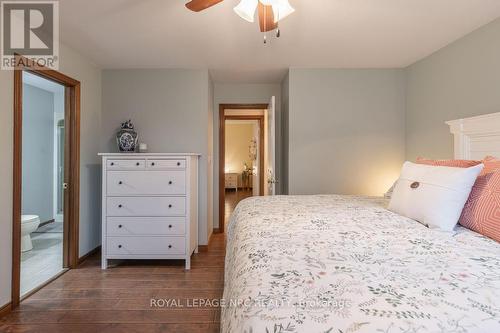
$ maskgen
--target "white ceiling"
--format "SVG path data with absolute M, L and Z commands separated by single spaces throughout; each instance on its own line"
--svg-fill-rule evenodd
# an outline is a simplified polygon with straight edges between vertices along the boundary
M 103 68 L 209 68 L 215 82 L 241 82 L 252 83 L 279 82 L 289 67 L 323 68 L 398 68 L 407 66 L 500 16 L 500 0 L 288 0 L 298 10 L 281 23 L 282 36 L 278 39 L 272 37 L 267 45 L 263 45 L 258 23 L 250 24 L 239 17 L 231 10 L 240 0 L 227 0 L 200 13 L 191 12 L 183 6 L 188 0 L 64 0 L 60 2 L 61 20 L 61 38 L 63 42 L 78 50 Z

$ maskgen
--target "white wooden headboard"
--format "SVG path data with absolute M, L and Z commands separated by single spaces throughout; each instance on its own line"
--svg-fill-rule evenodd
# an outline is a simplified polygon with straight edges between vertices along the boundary
M 474 117 L 455 120 L 446 122 L 450 126 L 450 130 L 454 137 L 454 155 L 455 159 L 467 159 L 480 160 L 489 155 L 490 156 L 500 157 L 500 113 L 494 113 L 481 116 Z

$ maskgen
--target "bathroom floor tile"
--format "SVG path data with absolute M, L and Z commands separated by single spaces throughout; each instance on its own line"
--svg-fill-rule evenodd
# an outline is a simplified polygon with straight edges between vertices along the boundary
M 33 250 L 21 253 L 21 296 L 32 290 L 42 284 L 62 271 L 63 239 L 63 233 L 35 233 L 32 233 Z

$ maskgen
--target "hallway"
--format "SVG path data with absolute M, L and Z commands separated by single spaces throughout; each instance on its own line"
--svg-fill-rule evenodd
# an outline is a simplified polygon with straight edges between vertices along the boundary
M 238 191 L 230 190 L 225 190 L 225 225 L 224 229 L 226 232 L 230 216 L 240 201 L 252 196 L 253 196 L 251 189 L 239 189 Z

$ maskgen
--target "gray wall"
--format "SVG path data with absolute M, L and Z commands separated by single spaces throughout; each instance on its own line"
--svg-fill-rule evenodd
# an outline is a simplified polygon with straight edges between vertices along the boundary
M 406 159 L 413 160 L 419 155 L 431 158 L 453 158 L 453 138 L 445 121 L 500 111 L 500 19 L 497 20 L 481 28 L 430 56 L 407 68 L 406 143 Z
M 208 120 L 207 118 L 208 126 L 208 133 L 207 169 L 207 227 L 208 236 L 208 240 L 213 232 L 214 226 L 213 212 L 214 206 L 214 189 L 214 167 L 213 163 L 214 149 L 213 150 L 214 136 L 213 128 L 214 120 L 214 107 L 213 103 L 214 99 L 214 85 L 209 74 L 208 81 L 208 86 L 209 90 L 208 97 Z
M 281 118 L 282 134 L 281 138 L 282 142 L 281 148 L 282 154 L 282 175 L 281 179 L 282 183 L 282 194 L 288 194 L 289 192 L 289 131 L 289 74 L 287 73 L 281 84 L 281 112 L 282 116 Z
M 389 187 L 397 177 L 405 155 L 405 132 L 405 78 L 403 70 L 345 70 L 323 69 L 291 69 L 289 73 L 289 194 L 311 194 L 324 193 L 381 195 Z
M 100 184 L 98 159 L 96 155 L 99 150 L 99 141 L 101 118 L 101 71 L 97 66 L 64 44 L 60 44 L 60 66 L 59 71 L 80 81 L 81 85 L 81 143 L 80 152 L 81 156 L 80 213 L 80 255 L 85 254 L 100 244 Z M 9 302 L 11 297 L 12 237 L 12 180 L 13 132 L 13 72 L 0 70 L 0 142 L 2 142 L 2 153 L 0 157 L 0 168 L 4 176 L 0 190 L 0 307 Z
M 79 230 L 80 234 L 79 249 L 80 256 L 84 255 L 101 244 L 101 175 L 100 160 L 97 155 L 100 149 L 101 119 L 101 70 L 93 63 L 70 48 L 61 45 L 60 68 L 61 72 L 81 82 L 81 100 L 80 149 L 80 225 Z
M 218 172 L 219 165 L 218 161 L 219 151 L 219 104 L 268 104 L 272 96 L 276 96 L 276 164 L 277 178 L 281 179 L 281 149 L 282 145 L 281 140 L 281 88 L 280 84 L 214 84 L 214 91 L 213 130 L 214 136 L 213 145 L 214 155 L 213 168 L 214 172 L 213 183 L 214 202 L 213 209 L 213 216 L 214 226 L 218 227 L 219 210 L 218 207 L 218 197 L 219 193 L 218 184 L 219 179 Z M 277 192 L 281 194 L 281 180 L 277 187 Z
M 23 84 L 23 120 L 22 151 L 22 214 L 38 215 L 41 222 L 46 222 L 53 219 L 54 177 L 54 93 L 26 84 Z
M 104 70 L 102 84 L 103 91 L 102 108 L 102 137 L 105 152 L 117 152 L 115 136 L 121 122 L 127 119 L 132 119 L 139 136 L 139 142 L 146 142 L 150 152 L 192 152 L 201 153 L 199 176 L 199 238 L 200 244 L 207 244 L 208 239 L 207 218 L 207 178 L 208 170 L 207 166 L 208 138 L 209 78 L 207 70 L 157 69 L 151 70 Z
M 10 302 L 11 298 L 12 250 L 12 192 L 13 180 L 12 176 L 13 172 L 13 106 L 13 75 L 12 71 L 8 71 L 0 70 L 0 142 L 2 142 L 2 154 L 0 154 L 0 169 L 3 177 L 0 189 L 0 307 Z

